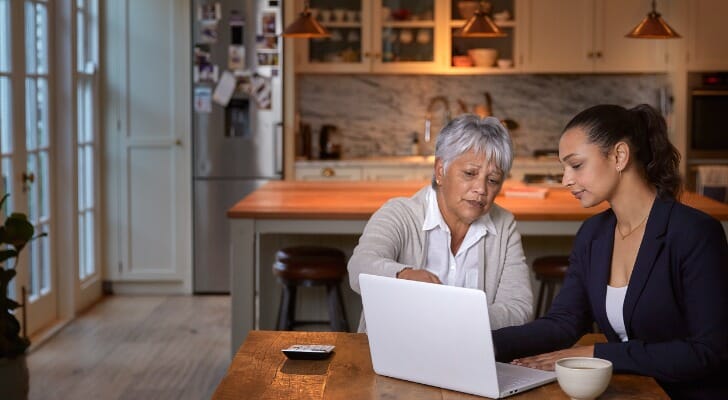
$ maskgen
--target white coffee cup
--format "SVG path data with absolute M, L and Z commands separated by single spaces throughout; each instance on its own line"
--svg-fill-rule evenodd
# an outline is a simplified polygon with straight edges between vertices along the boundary
M 555 364 L 555 368 L 558 384 L 565 393 L 573 399 L 578 400 L 589 400 L 594 399 L 603 393 L 609 385 L 611 379 L 613 366 L 610 361 L 598 358 L 586 357 L 570 357 L 557 360 Z

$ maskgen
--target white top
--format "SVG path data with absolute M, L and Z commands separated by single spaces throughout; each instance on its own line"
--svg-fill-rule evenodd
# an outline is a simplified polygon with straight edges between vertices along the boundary
M 623 309 L 624 301 L 628 286 L 618 287 L 607 285 L 606 302 L 606 312 L 608 320 L 612 327 L 619 337 L 622 342 L 625 342 L 629 340 L 627 336 L 624 320 Z
M 480 243 L 487 233 L 496 234 L 495 226 L 488 214 L 482 216 L 471 224 L 457 253 L 453 255 L 451 249 L 451 232 L 444 220 L 438 206 L 436 192 L 430 187 L 427 196 L 427 206 L 423 229 L 426 233 L 428 246 L 425 269 L 437 276 L 443 284 L 454 286 L 470 288 L 478 288 L 479 277 L 478 252 L 476 244 Z

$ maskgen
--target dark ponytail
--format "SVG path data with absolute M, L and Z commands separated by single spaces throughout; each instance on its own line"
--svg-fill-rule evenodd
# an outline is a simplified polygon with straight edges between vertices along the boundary
M 681 178 L 679 174 L 680 154 L 668 139 L 666 124 L 661 115 L 652 107 L 646 104 L 642 104 L 628 110 L 618 105 L 598 105 L 582 111 L 567 124 L 563 132 L 576 127 L 584 129 L 589 141 L 599 146 L 606 155 L 617 142 L 624 140 L 629 144 L 631 153 L 643 170 L 649 183 L 656 187 L 659 196 L 677 198 L 681 190 Z
M 667 128 L 664 118 L 652 107 L 646 104 L 641 104 L 629 110 L 641 123 L 641 127 L 637 132 L 638 138 L 644 141 L 644 151 L 638 152 L 638 158 L 644 167 L 649 182 L 656 186 L 658 193 L 661 197 L 667 196 L 675 198 L 679 197 L 681 189 L 681 179 L 679 172 L 680 154 L 667 137 Z

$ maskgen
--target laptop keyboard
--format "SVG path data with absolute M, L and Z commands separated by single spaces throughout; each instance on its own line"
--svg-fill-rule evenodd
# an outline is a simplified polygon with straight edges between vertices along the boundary
M 547 372 L 540 370 L 518 366 L 497 362 L 496 366 L 499 388 L 502 393 L 521 388 L 537 381 L 543 380 L 544 376 Z

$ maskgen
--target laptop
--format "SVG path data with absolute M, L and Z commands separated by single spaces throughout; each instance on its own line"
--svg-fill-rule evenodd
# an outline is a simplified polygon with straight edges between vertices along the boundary
M 494 398 L 506 397 L 556 380 L 555 372 L 545 371 L 502 363 L 495 361 L 486 297 L 484 291 L 364 274 L 360 274 L 360 285 L 370 350 L 374 370 L 377 374 L 467 393 Z

